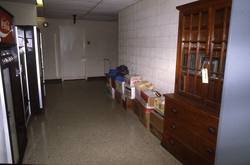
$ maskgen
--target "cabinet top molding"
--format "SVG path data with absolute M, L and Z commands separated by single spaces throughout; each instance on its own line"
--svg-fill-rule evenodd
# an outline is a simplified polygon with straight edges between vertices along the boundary
M 205 8 L 208 7 L 217 6 L 221 4 L 230 3 L 232 3 L 232 0 L 199 0 L 197 1 L 181 5 L 176 7 L 176 9 L 181 10 L 188 8 L 190 11 L 190 8 L 194 8 L 192 9 L 195 10 L 195 8 L 201 5 Z M 200 7 L 199 8 L 200 10 Z

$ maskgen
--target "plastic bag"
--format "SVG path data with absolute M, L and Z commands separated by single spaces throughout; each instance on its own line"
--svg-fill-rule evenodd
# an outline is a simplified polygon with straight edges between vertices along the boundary
M 124 65 L 120 65 L 118 68 L 119 71 L 116 73 L 116 76 L 125 77 L 123 76 L 129 74 L 129 72 L 128 67 Z

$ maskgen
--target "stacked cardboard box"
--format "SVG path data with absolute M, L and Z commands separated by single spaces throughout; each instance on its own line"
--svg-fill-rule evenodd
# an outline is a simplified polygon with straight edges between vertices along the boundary
M 120 105 L 123 105 L 122 98 L 123 93 L 124 95 L 124 83 L 126 83 L 121 81 L 115 80 L 115 85 L 116 83 L 115 88 L 116 86 L 115 93 L 115 98 Z
M 142 90 L 141 93 L 140 102 L 140 106 L 143 110 L 144 112 L 149 113 L 150 113 L 150 111 L 154 110 L 154 100 L 156 97 L 155 93 L 153 92 L 149 89 L 144 89 L 146 90 Z
M 115 98 L 119 104 L 123 106 L 127 111 L 132 111 L 136 114 L 143 125 L 154 134 L 157 138 L 162 139 L 163 125 L 164 110 L 165 98 L 163 97 L 159 97 L 160 94 L 152 91 L 154 86 L 150 82 L 146 81 L 142 81 L 142 77 L 137 75 L 125 75 L 124 79 L 125 83 L 111 78 L 107 78 L 107 82 L 106 86 L 108 95 L 112 98 Z
M 136 83 L 142 81 L 142 76 L 140 75 L 126 75 L 124 76 L 125 84 L 127 87 L 134 87 Z
M 122 98 L 123 104 L 122 104 L 125 110 L 128 111 L 133 111 L 134 109 L 134 100 L 129 98 L 128 96 L 124 95 L 122 95 Z
M 109 83 L 106 83 L 106 91 L 109 96 L 113 99 L 115 99 L 115 89 L 113 88 L 112 87 Z
M 151 111 L 150 114 L 150 132 L 151 132 L 160 140 L 162 140 L 163 126 L 163 121 L 164 119 L 156 114 L 154 111 Z
M 136 99 L 134 99 L 134 112 L 139 118 L 140 116 L 140 102 Z
M 163 127 L 164 115 L 165 99 L 165 97 L 163 96 L 161 97 L 155 98 L 154 103 L 154 111 L 151 111 L 150 114 L 150 130 L 158 139 L 162 140 Z
M 115 83 L 113 82 L 113 78 L 111 77 L 106 76 L 106 81 L 107 79 L 106 84 L 106 93 L 113 99 L 115 99 L 115 89 L 114 86 L 115 88 Z
M 153 92 L 149 89 L 145 89 L 141 91 L 140 104 L 140 120 L 145 127 L 149 130 L 150 126 L 150 112 L 154 110 L 154 99 L 157 97 L 154 92 Z
M 115 83 L 116 81 L 116 91 L 122 94 L 124 94 L 125 90 L 125 82 L 123 81 L 124 82 L 116 80 Z
M 139 102 L 140 100 L 141 91 L 148 88 L 148 89 L 153 90 L 153 86 L 154 87 L 150 82 L 146 81 L 140 81 L 142 82 L 137 82 L 135 85 L 135 100 L 136 98 Z
M 126 75 L 124 76 L 125 84 L 125 91 L 123 97 L 122 95 L 123 101 L 123 106 L 127 111 L 134 110 L 134 105 L 135 93 L 135 89 L 134 85 L 138 82 L 142 81 L 142 76 L 140 75 Z
M 126 95 L 131 99 L 135 99 L 135 87 L 132 87 L 130 88 L 126 86 L 125 89 L 125 95 Z
M 162 97 L 155 98 L 154 103 L 154 112 L 162 118 L 164 118 L 164 113 L 165 101 L 165 97 L 164 96 L 160 96 Z

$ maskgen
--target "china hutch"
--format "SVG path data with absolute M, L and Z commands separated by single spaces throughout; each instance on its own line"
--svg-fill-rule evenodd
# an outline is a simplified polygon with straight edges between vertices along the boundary
M 230 17 L 232 0 L 201 0 L 175 7 L 179 10 L 179 30 L 178 35 L 177 58 L 176 69 L 175 94 L 165 94 L 166 101 L 165 104 L 164 125 L 162 146 L 184 164 L 214 164 L 215 157 L 219 118 L 224 76 L 225 65 L 227 52 L 227 45 L 229 29 Z

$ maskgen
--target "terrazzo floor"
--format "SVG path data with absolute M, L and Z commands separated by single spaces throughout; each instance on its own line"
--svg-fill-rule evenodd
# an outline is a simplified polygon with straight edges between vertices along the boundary
M 47 95 L 45 98 L 45 107 L 41 115 L 31 117 L 27 132 L 28 136 L 28 142 L 23 162 L 23 164 L 110 164 L 122 164 L 173 165 L 178 165 L 182 164 L 171 155 L 160 145 L 160 141 L 149 131 L 143 126 L 136 115 L 131 111 L 126 111 L 118 104 L 116 100 L 112 100 L 105 92 L 105 81 L 101 80 L 95 81 L 78 80 L 76 81 L 52 82 L 46 84 L 46 89 Z

